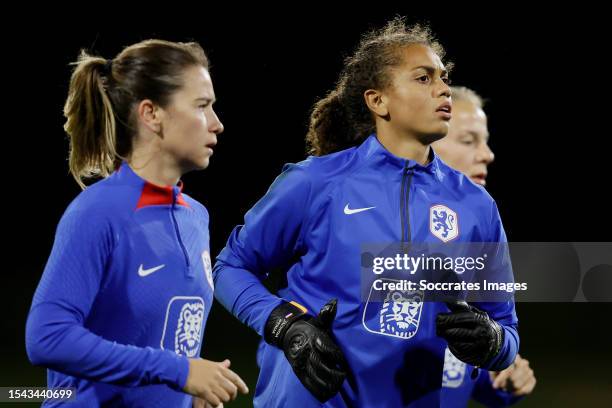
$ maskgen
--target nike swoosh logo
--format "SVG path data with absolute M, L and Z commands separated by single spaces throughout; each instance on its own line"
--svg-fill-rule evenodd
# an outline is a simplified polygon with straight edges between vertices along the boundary
M 355 209 L 351 209 L 349 208 L 349 204 L 347 204 L 344 208 L 344 214 L 349 215 L 365 211 L 376 208 L 376 207 L 359 208 Z
M 156 267 L 148 269 L 143 269 L 143 265 L 142 263 L 139 267 L 138 274 L 141 277 L 145 277 L 165 267 L 165 264 L 160 265 Z

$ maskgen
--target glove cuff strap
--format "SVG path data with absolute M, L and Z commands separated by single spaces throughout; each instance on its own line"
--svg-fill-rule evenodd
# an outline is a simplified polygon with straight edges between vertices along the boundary
M 296 302 L 292 301 L 291 302 L 282 304 L 273 309 L 266 323 L 264 333 L 264 338 L 266 342 L 282 349 L 282 341 L 287 330 L 294 322 L 303 318 L 307 314 L 307 309 L 303 306 Z
M 502 327 L 498 323 L 491 319 L 492 323 L 493 332 L 494 330 L 495 339 L 489 352 L 488 358 L 486 359 L 486 363 L 488 363 L 496 357 L 500 352 L 503 345 L 504 339 L 504 331 Z

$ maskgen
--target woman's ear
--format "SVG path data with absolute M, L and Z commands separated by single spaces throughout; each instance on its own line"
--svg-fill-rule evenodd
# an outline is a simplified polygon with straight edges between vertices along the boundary
M 379 90 L 369 89 L 364 92 L 364 96 L 365 102 L 371 112 L 380 117 L 386 117 L 390 114 L 387 105 L 387 98 Z
M 162 122 L 163 110 L 159 106 L 148 99 L 144 99 L 139 103 L 137 111 L 138 117 L 138 121 L 144 126 L 152 132 L 158 134 L 161 132 L 162 126 Z

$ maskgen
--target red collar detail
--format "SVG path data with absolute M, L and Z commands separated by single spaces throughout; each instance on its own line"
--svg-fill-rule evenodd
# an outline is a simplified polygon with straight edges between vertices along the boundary
M 158 205 L 173 205 L 174 187 L 170 186 L 166 187 L 159 186 L 145 181 L 139 201 L 136 208 L 139 209 L 147 206 Z M 176 205 L 181 205 L 189 207 L 188 203 L 184 199 L 181 193 L 183 188 L 183 182 L 179 181 L 178 186 L 177 184 L 178 189 L 176 201 Z

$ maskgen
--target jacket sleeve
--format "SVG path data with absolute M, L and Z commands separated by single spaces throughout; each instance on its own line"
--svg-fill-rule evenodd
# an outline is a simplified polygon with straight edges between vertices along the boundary
M 189 362 L 187 358 L 166 350 L 120 344 L 107 340 L 91 331 L 84 325 L 103 281 L 107 264 L 112 255 L 117 240 L 111 224 L 102 216 L 89 211 L 68 208 L 58 226 L 52 251 L 34 296 L 26 325 L 26 351 L 31 362 L 65 374 L 100 382 L 129 386 L 137 386 L 151 384 L 166 384 L 176 389 L 182 389 L 187 379 Z
M 262 283 L 271 269 L 287 267 L 291 262 L 303 249 L 303 237 L 312 187 L 309 174 L 299 165 L 287 165 L 265 194 L 245 216 L 243 225 L 237 226 L 231 234 L 225 247 L 218 256 L 213 272 L 216 299 L 235 316 L 263 336 L 265 323 L 272 310 L 284 301 L 268 291 Z

